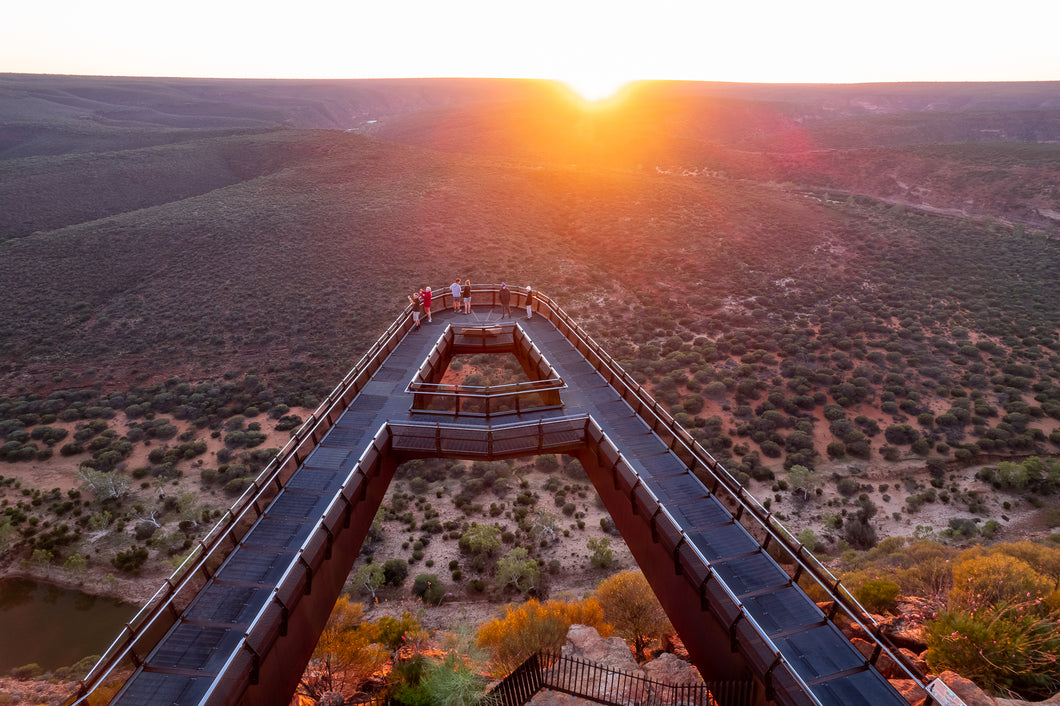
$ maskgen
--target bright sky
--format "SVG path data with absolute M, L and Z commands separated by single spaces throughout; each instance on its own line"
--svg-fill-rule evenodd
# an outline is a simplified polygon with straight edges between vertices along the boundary
M 633 79 L 665 79 L 748 82 L 824 82 L 1060 80 L 1060 3 L 1055 0 L 1009 0 L 999 3 L 963 0 L 895 0 L 869 3 L 835 0 L 340 0 L 336 2 L 257 0 L 184 0 L 162 3 L 127 0 L 30 0 L 8 3 L 1 17 L 0 72 L 107 75 L 308 78 L 467 77 L 553 78 L 598 92 Z

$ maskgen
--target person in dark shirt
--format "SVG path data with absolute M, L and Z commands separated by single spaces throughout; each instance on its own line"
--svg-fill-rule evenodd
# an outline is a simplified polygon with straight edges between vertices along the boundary
M 412 306 L 412 315 L 414 323 L 414 329 L 419 329 L 420 325 L 420 320 L 423 309 L 422 300 L 418 291 L 407 296 Z
M 502 282 L 499 294 L 499 298 L 502 308 L 502 318 L 508 318 L 510 315 L 510 310 L 511 294 L 505 283 Z
M 462 295 L 464 310 L 464 314 L 471 314 L 471 285 L 469 277 L 465 282 L 462 288 Z

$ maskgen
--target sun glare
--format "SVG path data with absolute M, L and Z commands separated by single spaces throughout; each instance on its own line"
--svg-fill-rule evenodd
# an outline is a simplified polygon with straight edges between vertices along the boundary
M 567 79 L 563 81 L 566 85 L 588 103 L 597 103 L 605 101 L 617 95 L 629 82 L 623 79 L 618 79 L 609 76 L 595 75 L 587 75 L 577 78 Z

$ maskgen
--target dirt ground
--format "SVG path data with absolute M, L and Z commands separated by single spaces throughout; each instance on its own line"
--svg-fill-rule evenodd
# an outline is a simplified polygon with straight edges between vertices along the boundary
M 1060 498 L 1045 498 L 1041 507 L 1035 507 L 1017 495 L 998 490 L 974 477 L 982 468 L 997 465 L 997 461 L 983 462 L 947 472 L 943 490 L 950 490 L 955 484 L 962 494 L 978 490 L 988 508 L 985 515 L 973 516 L 963 501 L 925 503 L 914 513 L 905 512 L 905 501 L 909 494 L 903 481 L 908 480 L 925 488 L 931 487 L 925 458 L 916 455 L 904 446 L 900 460 L 892 462 L 879 457 L 878 449 L 883 443 L 882 432 L 873 441 L 874 452 L 871 460 L 848 458 L 837 460 L 820 458 L 815 470 L 820 481 L 821 494 L 805 502 L 788 491 L 777 493 L 772 489 L 774 481 L 762 482 L 750 481 L 748 488 L 760 502 L 771 499 L 770 510 L 783 516 L 781 521 L 797 535 L 805 529 L 812 529 L 819 539 L 830 539 L 823 528 L 824 515 L 839 514 L 844 508 L 853 513 L 853 504 L 849 500 L 845 505 L 832 479 L 833 475 L 853 476 L 870 489 L 862 488 L 879 509 L 872 522 L 880 539 L 895 536 L 913 536 L 919 526 L 939 533 L 948 528 L 951 518 L 978 518 L 982 521 L 995 520 L 1002 526 L 994 540 L 1011 541 L 1045 537 L 1053 529 L 1046 518 L 1049 509 L 1060 506 Z M 815 448 L 823 449 L 834 439 L 820 407 L 809 413 L 815 418 L 814 433 Z M 848 410 L 848 417 L 864 415 L 876 421 L 882 431 L 898 421 L 868 405 L 856 405 Z M 699 417 L 708 418 L 716 415 L 724 420 L 729 414 L 720 401 L 706 398 L 705 406 Z M 1060 422 L 1046 417 L 1033 423 L 1047 436 L 1060 426 Z M 734 426 L 725 428 L 737 444 L 743 442 L 755 447 L 748 439 L 737 436 Z M 947 402 L 940 400 L 933 412 L 939 414 L 946 410 Z M 777 479 L 786 478 L 786 472 L 776 463 L 775 474 Z M 826 550 L 835 550 L 836 543 L 826 541 Z M 902 422 L 917 427 L 915 419 Z M 780 462 L 762 457 L 762 461 Z M 830 501 L 840 504 L 829 506 Z
M 880 511 L 872 521 L 880 537 L 913 535 L 921 527 L 940 533 L 954 517 L 972 517 L 964 502 L 927 502 L 914 513 L 906 513 L 904 478 L 928 488 L 928 475 L 924 459 L 909 454 L 898 462 L 885 462 L 876 454 L 871 460 L 849 459 L 818 464 L 821 493 L 804 502 L 789 491 L 774 492 L 771 482 L 751 482 L 750 489 L 760 501 L 771 500 L 771 508 L 795 534 L 811 528 L 829 552 L 837 549 L 836 538 L 823 529 L 824 517 L 853 507 L 848 499 L 845 504 L 831 479 L 833 473 L 856 476 Z M 426 626 L 474 625 L 493 615 L 506 600 L 519 600 L 519 596 L 469 592 L 466 586 L 472 577 L 454 539 L 443 540 L 437 534 L 420 561 L 411 565 L 406 589 L 384 589 L 368 612 L 422 612 Z M 602 578 L 617 570 L 636 566 L 621 537 L 609 537 L 615 565 L 605 570 L 591 568 L 586 543 L 591 536 L 603 537 L 599 519 L 606 515 L 587 478 L 571 478 L 559 471 L 563 484 L 584 489 L 575 500 L 578 512 L 584 514 L 585 529 L 577 529 L 576 520 L 563 515 L 543 486 L 548 476 L 523 463 L 516 476 L 541 496 L 538 505 L 559 518 L 557 538 L 535 555 L 544 564 L 557 559 L 563 570 L 546 576 L 550 597 L 580 597 L 592 591 Z M 87 537 L 84 554 L 89 557 L 89 573 L 75 581 L 57 565 L 44 570 L 24 568 L 15 556 L 0 557 L 0 576 L 28 575 L 102 595 L 111 595 L 142 604 L 154 595 L 175 566 L 161 560 L 147 566 L 138 578 L 116 573 L 108 560 L 129 539 L 98 532 Z M 1044 519 L 1052 501 L 1039 508 L 1010 494 L 998 492 L 974 478 L 979 464 L 948 473 L 944 488 L 956 485 L 962 493 L 980 490 L 989 511 L 980 520 L 994 519 L 1002 525 L 997 539 L 1010 540 L 1045 536 L 1051 529 Z M 81 457 L 66 458 L 56 454 L 51 460 L 4 464 L 0 472 L 21 482 L 22 487 L 66 491 L 83 486 L 76 470 Z M 197 474 L 202 467 L 217 467 L 216 456 L 224 441 L 203 432 L 199 437 L 207 443 L 208 452 L 185 466 L 183 477 L 166 486 L 166 493 L 193 492 L 199 504 L 224 510 L 234 500 L 216 488 L 204 489 Z M 410 593 L 413 578 L 420 573 L 435 573 L 450 586 L 451 595 L 438 607 L 424 608 Z M 423 532 L 402 533 L 400 523 L 390 523 L 381 545 L 370 549 L 377 561 L 411 556 L 411 549 L 402 549 L 402 543 L 415 541 Z M 443 520 L 464 518 L 452 503 L 453 490 L 444 484 L 427 492 Z M 133 455 L 122 464 L 126 472 L 147 465 L 149 451 L 167 442 L 153 441 L 152 445 L 136 444 Z M 261 448 L 282 448 L 291 433 L 274 431 L 271 418 L 256 417 L 268 439 Z M 157 503 L 158 487 L 151 484 L 132 482 L 133 502 Z M 700 417 L 727 416 L 720 402 L 708 399 Z M 815 428 L 819 448 L 830 440 L 827 422 L 820 417 Z M 481 516 L 465 519 L 488 523 L 496 521 L 511 530 L 516 525 L 510 518 Z M 464 572 L 463 581 L 453 584 L 448 566 L 456 558 Z M 120 414 L 108 424 L 121 435 L 128 429 L 128 422 Z M 505 503 L 510 511 L 513 493 L 504 499 L 487 495 L 477 501 Z M 18 491 L 0 487 L 0 497 L 14 503 Z M 50 426 L 61 426 L 73 433 L 78 424 L 57 422 Z M 882 429 L 894 421 L 874 413 Z M 307 418 L 312 410 L 298 409 L 291 412 Z M 408 488 L 397 482 L 389 493 Z M 172 420 L 182 433 L 188 424 Z M 440 489 L 443 498 L 432 497 Z M 475 372 L 472 365 L 462 372 Z
M 528 489 L 541 496 L 535 507 L 557 516 L 556 537 L 545 548 L 537 547 L 535 557 L 542 565 L 556 559 L 562 567 L 557 573 L 542 572 L 548 598 L 581 598 L 592 592 L 603 578 L 623 569 L 636 568 L 636 563 L 620 536 L 604 534 L 599 520 L 608 516 L 584 472 L 578 478 L 562 470 L 546 473 L 526 464 L 516 464 L 515 479 L 527 481 Z M 408 578 L 402 588 L 385 588 L 379 592 L 375 604 L 355 586 L 347 586 L 367 608 L 367 617 L 374 619 L 382 615 L 399 615 L 407 611 L 419 616 L 424 626 L 430 629 L 454 630 L 459 627 L 473 629 L 480 623 L 503 612 L 503 604 L 524 599 L 512 590 L 498 592 L 490 588 L 480 594 L 469 590 L 469 581 L 476 577 L 490 583 L 491 577 L 470 572 L 469 557 L 460 553 L 457 538 L 441 539 L 442 535 L 435 535 L 424 549 L 424 558 L 409 566 Z M 395 558 L 404 559 L 411 555 L 412 548 L 402 548 L 402 544 L 420 538 L 421 530 L 405 531 L 399 520 L 385 522 L 382 540 L 363 551 L 354 568 L 355 573 L 370 553 L 377 564 Z M 444 582 L 450 595 L 438 606 L 428 606 L 410 593 L 414 578 L 420 573 L 434 573 Z M 451 504 L 459 486 L 450 481 L 433 483 L 426 496 L 444 519 L 462 518 L 464 514 Z M 583 514 L 584 529 L 578 529 L 577 520 L 564 515 L 554 502 L 553 493 L 544 489 L 546 481 L 554 475 L 573 490 L 566 497 L 575 503 L 578 512 Z M 614 561 L 610 568 L 600 569 L 592 567 L 587 543 L 590 537 L 608 538 Z M 476 500 L 488 510 L 490 503 L 504 504 L 509 511 L 519 488 L 516 482 L 503 499 L 488 491 Z M 485 513 L 465 518 L 482 524 L 498 523 L 504 529 L 515 530 L 517 522 L 503 515 L 491 518 Z M 407 482 L 394 481 L 383 503 L 389 504 L 395 492 L 408 492 Z M 463 574 L 460 581 L 454 582 L 448 567 L 451 560 L 458 561 Z M 501 556 L 514 547 L 518 544 L 502 545 Z
M 116 571 L 109 563 L 109 557 L 119 550 L 128 547 L 135 522 L 129 522 L 125 535 L 119 536 L 106 532 L 86 533 L 85 544 L 79 550 L 89 561 L 87 574 L 77 579 L 72 578 L 58 565 L 44 569 L 23 567 L 18 558 L 9 553 L 0 555 L 0 577 L 25 576 L 41 579 L 99 595 L 111 596 L 142 605 L 152 597 L 175 568 L 174 564 L 163 561 L 149 562 L 138 576 L 128 576 Z M 83 494 L 87 493 L 78 472 L 79 463 L 88 456 L 83 454 L 71 457 L 62 457 L 57 451 L 49 460 L 2 464 L 0 475 L 18 480 L 22 487 L 47 491 L 57 488 L 65 495 L 68 490 L 81 489 Z M 188 492 L 196 496 L 196 506 L 207 506 L 220 510 L 227 508 L 235 500 L 216 488 L 204 488 L 199 477 L 200 468 L 217 466 L 216 455 L 224 446 L 223 437 L 212 439 L 208 431 L 202 431 L 198 439 L 207 443 L 207 452 L 183 467 L 183 477 L 165 484 L 166 493 L 173 495 Z M 123 473 L 149 465 L 148 456 L 152 449 L 180 443 L 175 438 L 169 441 L 153 441 L 149 444 L 135 443 L 133 454 L 120 465 L 116 472 Z M 136 481 L 130 478 L 130 506 L 138 502 L 150 509 L 158 503 L 159 487 L 148 480 Z M 290 438 L 290 431 L 275 431 L 274 420 L 261 416 L 246 421 L 260 423 L 267 440 L 257 448 L 282 448 Z M 107 424 L 121 436 L 128 432 L 129 422 L 120 413 Z M 12 505 L 22 497 L 19 489 L 0 487 L 0 503 L 5 499 Z M 55 422 L 48 426 L 66 428 L 71 434 L 61 443 L 67 443 L 81 422 Z M 190 426 L 187 422 L 171 420 L 180 435 Z M 313 410 L 292 408 L 289 412 L 307 418 Z

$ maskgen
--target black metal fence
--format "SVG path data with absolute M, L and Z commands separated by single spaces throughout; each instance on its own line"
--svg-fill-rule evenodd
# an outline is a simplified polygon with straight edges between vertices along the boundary
M 673 685 L 654 681 L 638 674 L 614 669 L 594 662 L 550 652 L 540 652 L 529 658 L 488 693 L 485 703 L 498 706 L 523 706 L 541 689 L 546 688 L 603 704 L 614 706 L 751 706 L 755 698 L 755 682 L 709 682 L 704 685 Z

